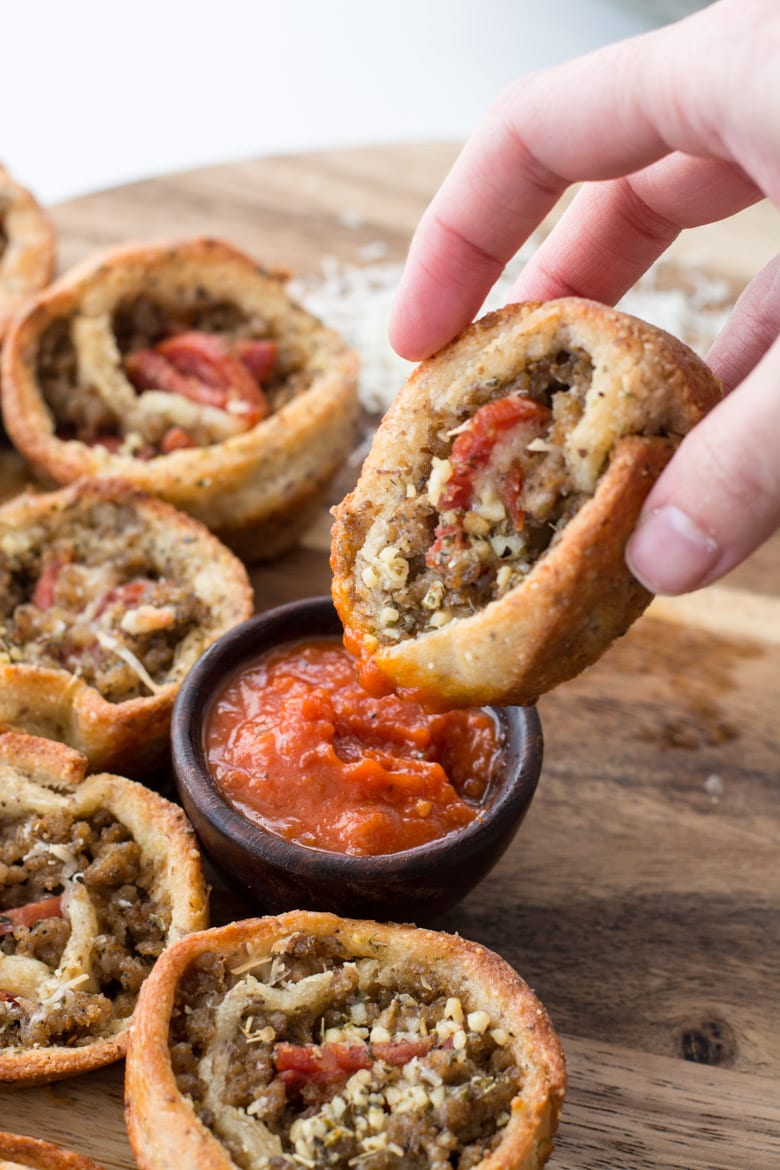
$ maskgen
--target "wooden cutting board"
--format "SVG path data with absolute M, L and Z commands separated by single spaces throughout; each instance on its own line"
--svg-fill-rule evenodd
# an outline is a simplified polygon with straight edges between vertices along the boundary
M 482 886 L 440 924 L 482 942 L 502 953 L 538 991 L 563 1038 L 571 1083 L 552 1166 L 560 1170 L 773 1170 L 780 1166 L 780 696 L 780 538 L 775 538 L 723 583 L 684 599 L 659 602 L 594 668 L 539 702 L 546 743 L 544 773 L 533 807 L 508 854 Z M 308 275 L 319 271 L 325 254 L 355 265 L 383 250 L 386 259 L 401 260 L 416 220 L 456 153 L 449 145 L 415 145 L 291 156 L 216 167 L 123 187 L 76 200 L 55 209 L 63 268 L 99 247 L 132 238 L 205 233 L 226 237 L 264 261 Z M 134 1167 L 122 1121 L 122 1068 L 117 1067 L 50 1087 L 0 1091 L 0 1127 L 60 1142 L 115 1170 Z M 780 246 L 780 216 L 763 206 L 684 238 L 672 251 L 682 274 L 696 264 L 741 286 Z M 329 589 L 325 516 L 301 547 L 276 564 L 252 572 L 259 609 Z M 231 891 L 217 890 L 214 915 L 221 920 L 258 911 Z

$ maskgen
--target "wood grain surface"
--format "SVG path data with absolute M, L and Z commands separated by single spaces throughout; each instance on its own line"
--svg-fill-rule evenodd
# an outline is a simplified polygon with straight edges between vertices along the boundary
M 780 742 L 780 540 L 776 537 L 724 582 L 687 598 L 656 601 L 645 616 L 595 667 L 539 702 L 546 743 L 543 777 L 532 809 L 508 854 L 485 882 L 439 924 L 498 950 L 536 988 L 563 1038 L 571 1084 L 551 1167 L 561 1170 L 774 1170 L 780 1166 Z M 401 259 L 421 211 L 454 157 L 453 146 L 416 145 L 324 153 L 245 162 L 149 181 L 83 198 L 54 209 L 65 267 L 97 248 L 127 239 L 205 233 L 226 237 L 268 263 L 314 274 L 327 254 L 358 264 L 365 247 L 381 240 L 388 259 Z M 0 1093 L 0 1126 L 74 1147 L 115 1170 L 134 1166 L 122 1123 L 122 1068 L 117 1067 L 54 1086 Z M 780 217 L 766 205 L 681 239 L 672 252 L 682 271 L 698 264 L 741 285 L 780 247 Z M 282 561 L 253 572 L 258 608 L 329 590 L 325 523 Z M 229 891 L 218 890 L 214 907 L 218 920 L 257 911 Z

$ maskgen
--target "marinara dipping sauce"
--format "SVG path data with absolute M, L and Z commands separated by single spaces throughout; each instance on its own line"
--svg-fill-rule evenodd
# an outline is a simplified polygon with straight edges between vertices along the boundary
M 288 644 L 261 656 L 233 676 L 211 707 L 206 726 L 206 753 L 211 773 L 229 801 L 246 817 L 274 833 L 313 848 L 353 855 L 387 854 L 421 845 L 460 829 L 479 816 L 495 794 L 503 747 L 499 723 L 488 710 L 476 709 L 430 714 L 414 700 L 393 695 L 375 697 L 359 686 L 356 661 L 337 638 L 322 638 Z

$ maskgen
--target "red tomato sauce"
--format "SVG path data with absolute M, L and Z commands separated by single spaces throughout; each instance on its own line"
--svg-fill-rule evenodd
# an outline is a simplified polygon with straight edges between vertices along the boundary
M 206 729 L 206 752 L 211 772 L 229 801 L 249 819 L 277 834 L 310 847 L 353 855 L 376 855 L 400 851 L 436 840 L 472 822 L 494 796 L 502 761 L 503 741 L 496 718 L 486 710 L 455 710 L 432 715 L 411 698 L 371 695 L 357 682 L 356 661 L 336 638 L 291 644 L 260 657 L 233 678 L 213 703 Z

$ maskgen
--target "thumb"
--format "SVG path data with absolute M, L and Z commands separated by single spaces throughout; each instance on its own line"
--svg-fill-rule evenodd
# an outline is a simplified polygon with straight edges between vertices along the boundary
M 716 580 L 756 549 L 780 524 L 780 339 L 776 341 L 742 384 L 690 432 L 648 497 L 626 551 L 627 564 L 638 580 L 654 593 L 675 594 L 691 591 Z

